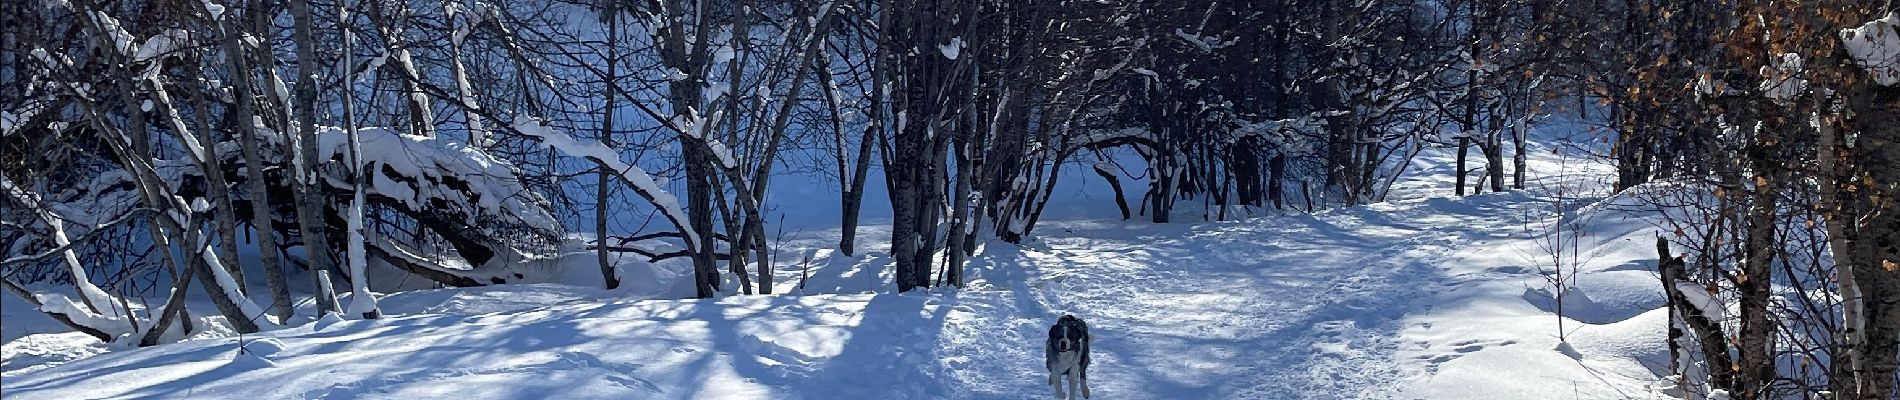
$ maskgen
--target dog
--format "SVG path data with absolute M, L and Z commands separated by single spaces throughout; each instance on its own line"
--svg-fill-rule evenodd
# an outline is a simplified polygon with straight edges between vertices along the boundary
M 1050 328 L 1048 338 L 1045 344 L 1046 366 L 1049 373 L 1048 383 L 1053 386 L 1058 399 L 1069 399 L 1068 394 L 1076 392 L 1078 387 L 1083 398 L 1089 398 L 1090 394 L 1087 378 L 1087 369 L 1090 363 L 1090 347 L 1092 340 L 1086 322 L 1072 315 L 1064 315 Z M 1068 376 L 1069 392 L 1063 392 L 1061 377 Z

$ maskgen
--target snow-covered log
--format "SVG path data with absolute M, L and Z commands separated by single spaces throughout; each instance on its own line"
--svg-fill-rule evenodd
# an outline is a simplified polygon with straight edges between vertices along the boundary
M 370 205 L 403 215 L 448 242 L 471 269 L 493 263 L 505 270 L 546 253 L 537 240 L 520 240 L 524 237 L 557 238 L 564 229 L 554 218 L 546 201 L 523 185 L 517 171 L 506 161 L 460 143 L 405 134 L 385 128 L 361 128 L 364 168 L 370 174 L 366 196 Z M 110 169 L 100 173 L 85 183 L 43 194 L 48 209 L 57 212 L 81 229 L 130 213 L 142 202 L 134 177 L 122 169 Z M 318 130 L 320 177 L 333 189 L 328 191 L 328 223 L 340 227 L 346 224 L 343 206 L 355 182 L 344 165 L 347 158 L 347 134 L 341 128 L 323 127 Z M 202 171 L 185 159 L 150 159 L 158 178 L 189 202 L 204 195 Z M 242 179 L 242 146 L 232 141 L 205 147 L 224 161 L 226 177 Z M 260 143 L 263 162 L 278 167 L 287 162 L 287 144 L 281 135 L 266 130 Z M 268 184 L 273 203 L 285 203 L 289 177 L 275 174 Z M 483 276 L 512 281 L 521 277 L 512 271 L 489 274 L 452 270 L 424 276 Z M 256 212 L 247 202 L 239 202 L 241 213 Z M 288 212 L 288 204 L 266 212 Z M 292 230 L 295 224 L 285 223 L 277 227 Z M 494 283 L 496 279 L 481 279 L 482 284 Z
M 422 276 L 484 277 L 481 284 L 502 283 L 525 276 L 512 269 L 540 255 L 517 238 L 524 234 L 535 237 L 558 237 L 563 228 L 552 216 L 546 201 L 524 186 L 514 166 L 475 147 L 461 143 L 401 133 L 387 128 L 359 128 L 362 170 L 368 175 L 365 194 L 372 204 L 394 210 L 417 221 L 423 227 L 445 239 L 468 265 L 467 271 L 453 268 Z M 353 190 L 354 182 L 340 163 L 348 160 L 347 131 L 331 127 L 318 129 L 319 152 L 327 166 L 321 168 L 328 184 L 344 194 Z M 465 285 L 470 281 L 459 278 L 444 284 Z M 440 267 L 435 262 L 423 266 Z

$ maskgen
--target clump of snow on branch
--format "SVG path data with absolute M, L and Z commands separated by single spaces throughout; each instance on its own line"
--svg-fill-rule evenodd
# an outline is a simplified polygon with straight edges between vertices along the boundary
M 612 171 L 670 217 L 679 218 L 686 215 L 677 198 L 668 192 L 664 191 L 651 175 L 636 166 L 630 165 L 620 160 L 619 153 L 598 142 L 579 141 L 570 136 L 556 131 L 544 123 L 523 117 L 514 123 L 513 128 L 520 133 L 537 138 L 544 144 L 572 156 L 591 159 Z M 674 221 L 687 243 L 698 243 L 698 235 L 690 225 Z
M 465 144 L 406 134 L 385 128 L 359 128 L 364 172 L 370 176 L 369 187 L 372 193 L 388 197 L 417 210 L 446 203 L 474 208 L 467 211 L 480 220 L 498 220 L 516 224 L 545 233 L 560 232 L 560 224 L 552 217 L 544 200 L 525 188 L 511 164 L 479 149 Z M 321 160 L 348 160 L 347 133 L 337 127 L 321 127 L 317 133 Z M 348 183 L 333 176 L 329 184 L 348 189 Z M 404 182 L 399 179 L 428 181 Z
M 117 51 L 121 54 L 130 54 L 134 49 L 136 40 L 129 32 L 124 29 L 121 23 L 117 19 L 102 11 L 93 11 L 93 17 L 100 26 L 99 27 L 113 42 L 113 49 Z
M 711 137 L 707 131 L 710 127 L 710 121 L 720 120 L 721 112 L 715 110 L 710 117 L 701 117 L 696 112 L 676 116 L 671 120 L 675 127 L 683 134 L 705 144 L 707 150 L 718 159 L 723 167 L 728 169 L 737 168 L 738 164 L 731 150 L 720 141 Z
M 226 7 L 210 0 L 204 0 L 203 2 L 205 7 L 213 20 L 217 20 L 221 19 Z
M 1326 126 L 1325 121 L 1309 116 L 1303 116 L 1298 118 L 1271 120 L 1246 123 L 1235 129 L 1230 137 L 1224 143 L 1228 145 L 1248 137 L 1258 137 L 1265 141 L 1267 146 L 1288 153 L 1299 153 L 1313 150 L 1312 144 L 1304 141 L 1291 140 L 1297 135 L 1317 135 Z
M 228 268 L 221 262 L 220 257 L 206 239 L 201 237 L 198 243 L 193 243 L 205 265 L 222 291 L 222 295 L 227 297 L 233 301 L 245 316 L 262 330 L 269 330 L 278 329 L 277 325 L 267 318 L 268 314 L 254 301 L 242 293 L 239 284 L 229 272 Z M 179 216 L 174 213 L 173 218 L 177 220 Z
M 1800 55 L 1792 53 L 1785 53 L 1772 60 L 1772 66 L 1762 66 L 1761 75 L 1765 78 L 1760 84 L 1760 89 L 1765 97 L 1784 101 L 1793 99 L 1806 91 L 1808 84 L 1806 80 L 1799 77 L 1803 69 L 1803 59 Z
M 1900 83 L 1900 11 L 1853 28 L 1843 29 L 1840 33 L 1844 47 L 1848 54 L 1871 74 L 1874 80 L 1881 85 L 1892 86 Z
M 189 32 L 177 29 L 171 29 L 147 39 L 140 45 L 134 57 L 134 62 L 142 62 L 177 51 L 182 44 L 190 42 Z
M 961 48 L 964 48 L 964 43 L 960 37 L 955 37 L 945 44 L 939 45 L 938 47 L 943 56 L 948 59 L 955 60 L 959 57 Z
M 92 305 L 91 309 L 73 307 L 69 309 L 43 309 L 48 311 L 68 314 L 76 323 L 109 332 L 110 328 L 122 325 L 127 316 L 115 307 L 113 297 L 91 282 L 88 275 L 74 251 L 68 249 L 59 252 L 63 261 L 67 266 L 78 295 L 88 304 Z M 4 177 L 0 177 L 0 191 L 4 191 L 7 197 L 33 211 L 47 227 L 52 244 L 56 247 L 68 246 L 70 240 L 63 225 L 65 219 L 54 213 L 37 195 L 13 183 Z M 61 295 L 50 295 L 58 298 L 42 298 L 41 303 L 57 308 L 59 302 L 72 303 Z
M 1683 294 L 1689 305 L 1706 318 L 1713 321 L 1725 321 L 1727 316 L 1727 309 L 1724 302 L 1710 294 L 1704 286 L 1695 282 L 1679 281 L 1675 283 L 1677 290 Z

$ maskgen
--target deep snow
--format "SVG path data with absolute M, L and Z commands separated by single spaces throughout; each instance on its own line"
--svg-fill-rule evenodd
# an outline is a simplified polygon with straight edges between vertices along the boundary
M 1604 164 L 1536 150 L 1527 190 L 1449 198 L 1447 155 L 1430 149 L 1413 163 L 1414 177 L 1395 185 L 1393 201 L 1308 214 L 1271 215 L 1234 221 L 1165 224 L 1070 216 L 1043 223 L 1024 246 L 987 242 L 971 261 L 969 288 L 890 294 L 886 225 L 864 227 L 859 257 L 846 257 L 833 250 L 838 230 L 796 230 L 778 238 L 778 295 L 695 300 L 642 299 L 627 292 L 556 284 L 406 291 L 380 299 L 388 318 L 369 321 L 318 321 L 244 337 L 213 331 L 179 343 L 141 349 L 113 349 L 77 334 L 62 333 L 16 299 L 1 300 L 0 393 L 7 399 L 129 398 L 612 398 L 901 398 L 1012 399 L 1053 397 L 1042 370 L 1041 341 L 1049 324 L 1066 312 L 1086 319 L 1096 335 L 1091 392 L 1103 399 L 1592 398 L 1664 398 L 1663 312 L 1653 264 L 1653 213 L 1601 203 Z M 1557 208 L 1581 227 L 1577 284 L 1565 302 L 1568 345 L 1559 345 L 1551 290 L 1540 271 L 1551 267 L 1544 242 Z M 663 270 L 655 279 L 682 279 Z

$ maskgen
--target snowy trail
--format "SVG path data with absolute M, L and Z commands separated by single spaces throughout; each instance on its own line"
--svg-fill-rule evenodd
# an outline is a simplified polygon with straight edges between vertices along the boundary
M 1040 349 L 1049 323 L 1065 312 L 1087 319 L 1095 335 L 1092 393 L 1102 399 L 1543 398 L 1559 392 L 1467 390 L 1498 383 L 1481 379 L 1516 379 L 1518 363 L 1484 359 L 1527 359 L 1547 377 L 1525 381 L 1536 386 L 1600 385 L 1617 398 L 1639 392 L 1647 373 L 1638 366 L 1587 342 L 1576 342 L 1589 359 L 1564 358 L 1537 338 L 1554 319 L 1520 294 L 1537 276 L 1520 248 L 1533 236 L 1524 226 L 1527 216 L 1544 215 L 1542 199 L 1521 192 L 1391 202 L 1315 213 L 1196 224 L 1077 220 L 1050 222 L 1024 247 L 990 242 L 972 261 L 968 289 L 889 294 L 886 250 L 872 246 L 855 259 L 827 254 L 814 258 L 810 289 L 836 294 L 731 297 L 714 300 L 625 300 L 603 291 L 559 285 L 529 285 L 403 292 L 383 299 L 390 319 L 312 324 L 246 337 L 283 348 L 258 355 L 267 362 L 237 357 L 236 338 L 206 338 L 151 348 L 113 351 L 51 367 L 4 373 L 6 399 L 199 397 L 212 398 L 613 398 L 812 399 L 845 398 L 989 399 L 1050 398 Z M 1647 313 L 1620 311 L 1598 322 L 1651 324 Z M 821 231 L 814 240 L 785 242 L 788 255 L 832 243 Z M 1629 275 L 1632 289 L 1652 280 L 1625 263 L 1606 272 Z M 780 276 L 799 276 L 797 257 L 781 257 Z M 1661 335 L 1640 329 L 1601 328 L 1607 335 Z M 1500 333 L 1499 323 L 1528 327 Z
M 977 314 L 1019 316 L 1007 321 L 979 321 L 945 337 L 970 339 L 945 346 L 953 354 L 983 354 L 1020 367 L 1012 371 L 976 370 L 956 380 L 969 384 L 971 397 L 1000 398 L 1046 394 L 1046 385 L 1025 392 L 1019 374 L 1041 378 L 1040 357 L 1039 338 L 1049 322 L 1066 311 L 1088 319 L 1097 338 L 1091 381 L 1097 393 L 1115 393 L 1117 398 L 1351 398 L 1374 396 L 1402 373 L 1391 360 L 1398 347 L 1399 318 L 1416 307 L 1412 302 L 1449 284 L 1435 265 L 1455 248 L 1486 231 L 1518 223 L 1519 213 L 1502 200 L 1467 207 L 1457 200 L 1433 199 L 1368 206 L 1310 215 L 1296 215 L 1197 225 L 1134 225 L 1082 222 L 1060 223 L 1039 243 L 978 259 L 996 267 L 977 274 L 985 278 L 960 295 L 963 305 L 1004 310 Z M 984 377 L 979 372 L 1011 372 Z M 1013 327 L 1000 332 L 985 326 Z

